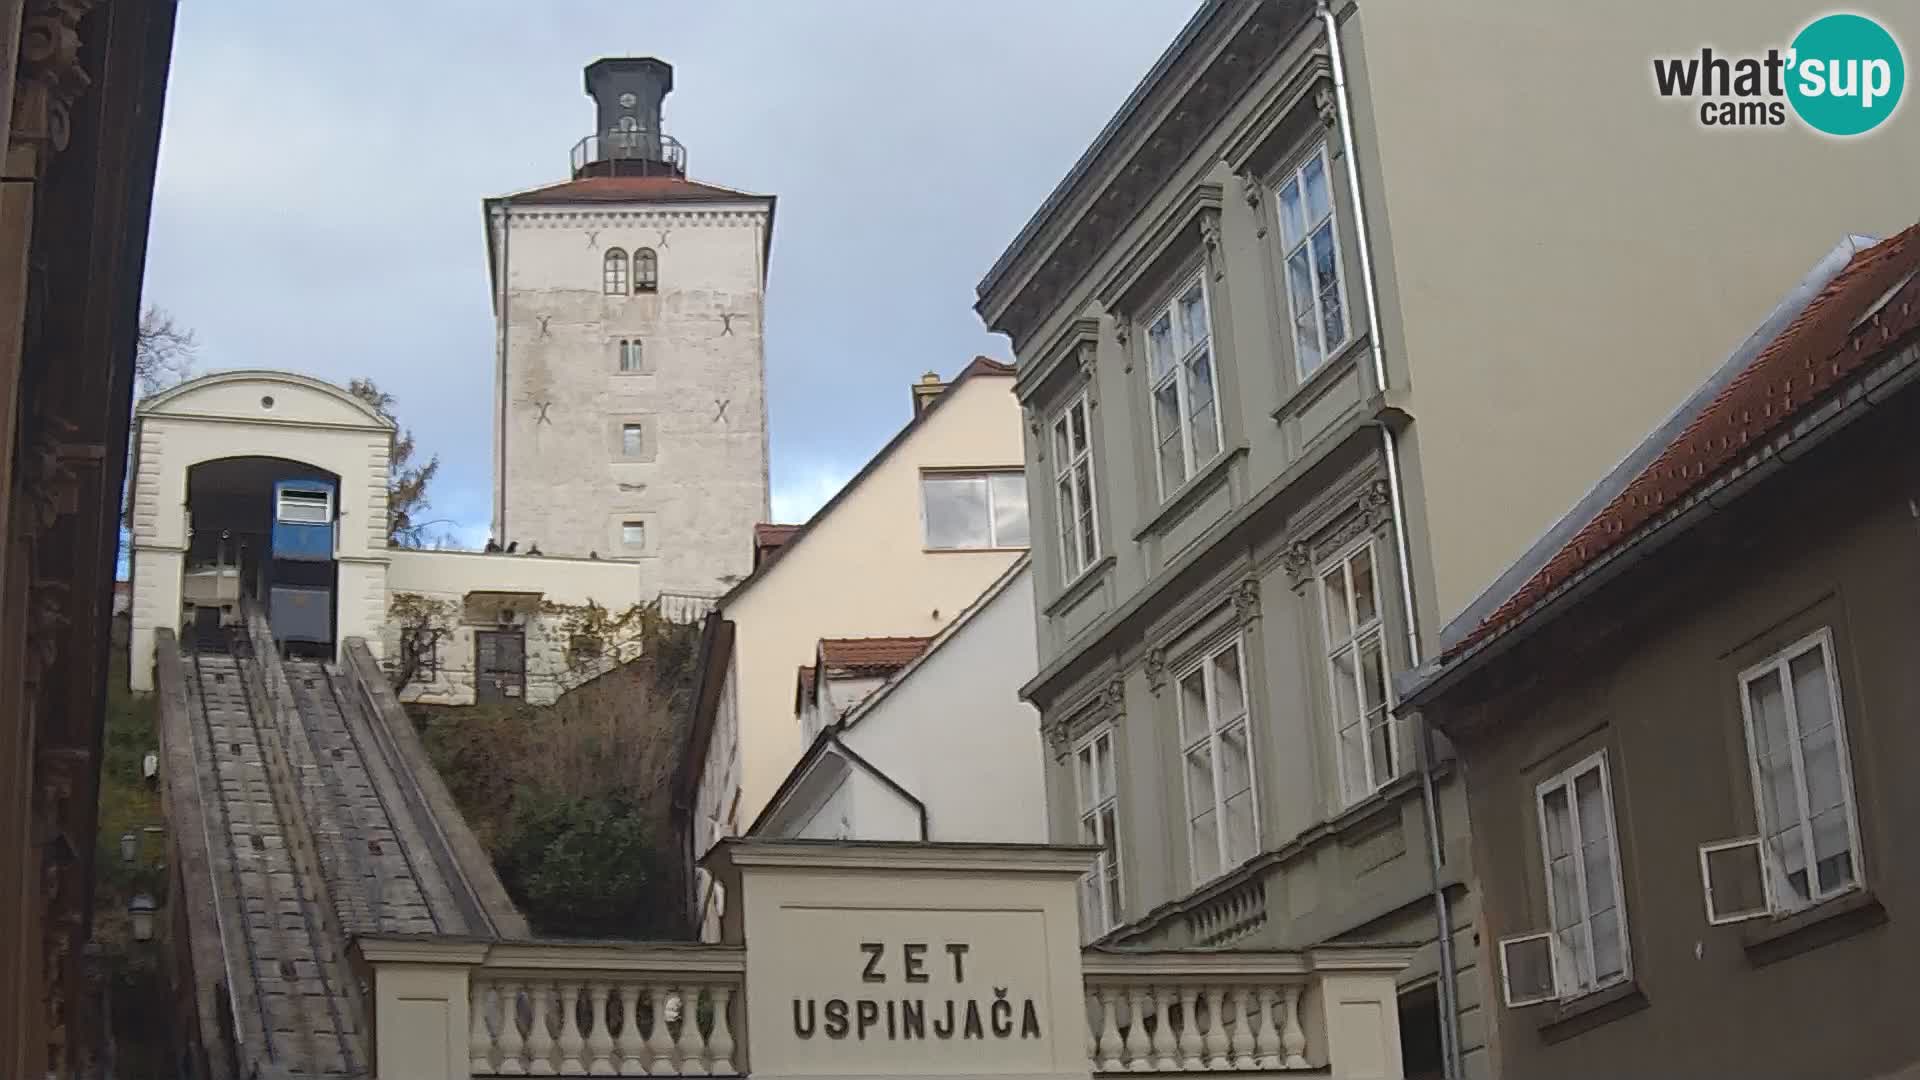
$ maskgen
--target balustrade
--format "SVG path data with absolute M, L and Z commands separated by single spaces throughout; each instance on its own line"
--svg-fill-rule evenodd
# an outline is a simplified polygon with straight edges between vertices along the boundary
M 1245 954 L 1252 963 L 1230 954 L 1152 954 L 1135 961 L 1115 954 L 1087 954 L 1086 989 L 1089 1053 L 1095 1073 L 1134 1072 L 1277 1071 L 1311 1068 L 1306 1030 L 1302 1022 L 1302 998 L 1311 977 L 1303 971 L 1274 971 L 1255 954 Z

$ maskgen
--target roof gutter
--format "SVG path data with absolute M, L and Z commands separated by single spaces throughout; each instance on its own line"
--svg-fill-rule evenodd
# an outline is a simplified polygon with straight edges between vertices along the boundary
M 1505 655 L 1545 625 L 1745 495 L 1749 490 L 1798 460 L 1920 380 L 1920 341 L 1907 344 L 1877 371 L 1858 380 L 1752 454 L 1709 487 L 1694 493 L 1673 511 L 1643 527 L 1635 537 L 1618 546 L 1532 608 L 1507 629 L 1481 643 L 1451 663 L 1406 686 L 1400 696 L 1402 703 L 1423 709 Z

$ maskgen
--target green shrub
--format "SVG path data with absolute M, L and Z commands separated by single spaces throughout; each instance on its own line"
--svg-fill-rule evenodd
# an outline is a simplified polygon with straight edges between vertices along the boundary
M 661 920 L 658 890 L 666 878 L 663 853 L 657 849 L 641 807 L 627 795 L 617 793 L 580 796 L 522 789 L 516 795 L 510 821 L 495 855 L 503 883 L 539 935 L 593 938 L 640 938 L 662 936 L 669 928 Z

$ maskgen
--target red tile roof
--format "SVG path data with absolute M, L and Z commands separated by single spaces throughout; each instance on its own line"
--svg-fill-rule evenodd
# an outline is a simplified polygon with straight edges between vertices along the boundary
M 1828 391 L 1880 351 L 1880 347 L 1920 326 L 1920 224 L 1856 254 L 1783 330 L 1631 482 L 1511 596 L 1441 657 L 1447 662 L 1520 621 L 1534 607 L 1605 554 L 1633 538 L 1640 529 L 1803 414 Z M 1878 304 L 1880 309 L 1870 320 L 1860 323 Z
M 839 671 L 868 673 L 893 671 L 905 666 L 923 653 L 932 639 L 927 637 L 874 637 L 849 639 L 837 638 L 820 639 L 819 648 L 820 661 L 825 667 Z
M 983 355 L 976 355 L 955 380 L 976 374 L 1007 375 L 1016 374 L 1016 366 L 998 361 Z
M 796 713 L 806 700 L 810 699 L 813 695 L 816 682 L 817 670 L 813 665 L 803 665 L 798 668 L 796 707 Z
M 663 202 L 719 201 L 766 198 L 761 196 L 673 176 L 594 176 L 555 184 L 507 196 L 506 201 L 518 204 L 550 204 L 642 201 Z

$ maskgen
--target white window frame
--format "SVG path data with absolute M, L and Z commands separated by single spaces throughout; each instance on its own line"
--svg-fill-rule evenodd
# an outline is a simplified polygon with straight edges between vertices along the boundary
M 1336 352 L 1354 339 L 1354 322 L 1346 291 L 1347 275 L 1341 250 L 1338 194 L 1326 143 L 1321 142 L 1273 185 L 1272 194 L 1278 234 L 1281 240 L 1280 288 L 1286 299 L 1289 317 L 1285 333 L 1290 351 L 1294 353 L 1296 376 L 1303 382 L 1324 366 Z M 1301 313 L 1295 307 L 1287 265 L 1292 256 L 1303 248 L 1307 249 L 1310 274 L 1312 270 L 1311 239 L 1323 221 L 1329 225 L 1334 257 L 1335 291 L 1341 312 L 1342 336 L 1338 341 L 1326 340 L 1325 315 L 1321 302 L 1323 290 L 1316 279 L 1313 284 L 1315 337 L 1319 347 L 1319 359 L 1309 366 L 1299 349 L 1296 326 Z M 1305 222 L 1307 165 L 1318 160 L 1328 188 L 1328 206 L 1326 218 Z M 1296 242 L 1288 243 L 1284 201 L 1280 193 L 1292 182 L 1300 193 L 1304 229 Z
M 1568 1000 L 1631 981 L 1633 968 L 1628 915 L 1624 901 L 1624 874 L 1618 846 L 1619 822 L 1613 797 L 1607 754 L 1604 748 L 1535 785 L 1534 802 L 1538 844 L 1546 889 L 1548 933 L 1552 949 L 1555 986 L 1561 1000 Z M 1564 788 L 1567 794 L 1571 842 L 1570 856 L 1573 860 L 1582 933 L 1590 963 L 1594 953 L 1592 922 L 1578 808 L 1577 778 L 1594 769 L 1598 770 L 1602 797 L 1609 822 L 1608 853 L 1613 869 L 1613 896 L 1620 939 L 1621 971 L 1602 980 L 1596 971 L 1592 986 L 1580 987 L 1569 983 L 1574 967 L 1563 958 L 1558 929 L 1554 924 L 1554 889 L 1545 804 L 1549 792 Z
M 1740 672 L 1737 681 L 1757 826 L 1761 843 L 1770 909 L 1777 913 L 1797 911 L 1865 887 L 1866 869 L 1858 822 L 1858 812 L 1845 719 L 1840 690 L 1840 672 L 1830 627 L 1822 627 Z M 1821 891 L 1814 852 L 1808 790 L 1800 727 L 1791 674 L 1791 661 L 1815 649 L 1820 650 L 1825 667 L 1852 867 L 1852 881 L 1833 890 Z M 1805 857 L 1809 899 L 1803 902 L 1770 878 L 1786 871 L 1767 849 L 1770 832 L 1755 737 L 1750 684 L 1763 675 L 1777 672 L 1780 679 L 1794 778 L 1799 837 Z
M 642 340 L 637 338 L 618 339 L 616 344 L 617 362 L 617 370 L 623 374 L 641 373 L 644 369 L 644 353 Z
M 621 458 L 629 460 L 635 460 L 643 458 L 645 454 L 645 429 L 643 424 L 635 422 L 623 422 L 620 429 L 621 443 Z M 630 432 L 633 437 L 630 447 L 628 437 Z
M 632 257 L 632 275 L 633 293 L 638 294 L 655 293 L 658 289 L 658 256 L 654 249 L 642 247 L 634 250 Z
M 1150 449 L 1151 465 L 1162 501 L 1180 489 L 1225 450 L 1219 356 L 1212 339 L 1212 301 L 1204 270 L 1199 268 L 1181 282 L 1142 324 L 1145 331 L 1143 367 L 1148 383 L 1148 408 L 1153 437 Z M 1196 460 L 1187 362 L 1206 349 L 1211 375 L 1215 450 L 1204 461 Z M 1160 451 L 1162 440 L 1156 394 L 1171 381 L 1175 384 L 1184 472 L 1179 482 L 1170 485 L 1161 470 Z M 1207 337 L 1198 341 L 1182 341 L 1178 305 L 1197 285 L 1200 295 Z M 1173 351 L 1169 371 L 1156 379 L 1153 369 L 1152 328 L 1163 317 L 1168 318 Z
M 1367 535 L 1341 549 L 1317 568 L 1314 582 L 1320 598 L 1323 661 L 1328 675 L 1329 713 L 1332 723 L 1336 774 L 1344 807 L 1368 798 L 1408 771 L 1400 723 L 1394 714 L 1396 705 L 1385 627 L 1385 583 L 1378 550 L 1371 535 Z M 1363 664 L 1360 659 L 1362 649 L 1370 642 L 1377 644 L 1381 658 L 1383 679 L 1381 724 L 1387 729 L 1390 767 L 1388 776 L 1374 776 Z M 1353 694 L 1358 715 L 1354 722 L 1361 728 L 1362 771 L 1367 780 L 1365 791 L 1349 790 L 1342 735 L 1348 725 L 1341 712 L 1338 682 L 1342 677 L 1337 661 L 1345 653 L 1352 653 Z M 1353 558 L 1364 550 L 1373 574 L 1374 613 L 1366 625 L 1358 625 L 1352 570 Z M 1335 642 L 1326 579 L 1335 572 L 1341 574 L 1346 606 L 1347 638 Z
M 1091 870 L 1081 878 L 1081 909 L 1087 924 L 1082 929 L 1088 940 L 1098 938 L 1121 924 L 1125 893 L 1125 860 L 1119 833 L 1118 764 L 1114 753 L 1118 738 L 1112 724 L 1100 724 L 1074 743 L 1071 759 L 1081 842 L 1102 847 Z M 1110 811 L 1117 834 L 1110 838 L 1105 835 L 1104 815 Z M 1090 771 L 1099 790 L 1088 792 L 1085 779 Z M 1106 885 L 1109 876 L 1114 882 L 1118 898 L 1109 897 Z M 1091 768 L 1083 768 L 1082 756 L 1091 756 Z
M 1196 887 L 1223 876 L 1261 851 L 1261 822 L 1258 775 L 1259 770 L 1252 738 L 1251 685 L 1252 675 L 1248 668 L 1244 636 L 1238 633 L 1209 646 L 1175 672 L 1171 681 L 1176 703 L 1176 729 L 1180 748 L 1179 767 L 1182 783 L 1190 879 Z M 1235 725 L 1221 723 L 1213 660 L 1227 651 L 1235 651 L 1240 675 L 1242 702 L 1237 724 L 1245 730 L 1249 777 L 1248 796 L 1252 813 L 1252 849 L 1236 860 L 1229 850 L 1226 804 L 1228 793 L 1224 790 L 1220 748 L 1222 733 Z M 1191 792 L 1187 785 L 1187 755 L 1205 743 L 1208 748 L 1219 871 L 1204 878 L 1200 873 L 1193 827 L 1195 818 Z M 1201 672 L 1207 713 L 1205 734 L 1190 741 L 1186 736 L 1185 699 L 1179 688 L 1182 681 L 1197 670 Z
M 1021 551 L 1030 549 L 1032 529 L 1031 492 L 1026 490 L 1029 541 L 1024 544 L 1003 544 L 998 534 L 1000 524 L 993 493 L 993 477 L 1019 477 L 1025 490 L 1024 469 L 981 469 L 977 470 L 923 470 L 920 479 L 921 518 L 923 542 L 929 551 Z M 954 481 L 977 480 L 985 485 L 988 522 L 988 544 L 984 546 L 935 546 L 929 531 L 930 522 L 927 509 L 927 486 L 930 481 Z
M 1054 493 L 1058 518 L 1062 581 L 1071 584 L 1101 559 L 1101 534 L 1098 513 L 1097 478 L 1093 469 L 1091 404 L 1088 392 L 1083 388 L 1056 413 L 1048 429 L 1052 439 L 1048 449 L 1053 458 Z M 1084 437 L 1077 448 L 1074 443 L 1072 420 L 1078 412 Z M 1085 505 L 1082 505 L 1081 488 L 1076 482 L 1084 474 Z M 1087 531 L 1080 526 L 1084 518 Z M 1063 445 L 1068 453 L 1061 455 Z
M 644 519 L 623 519 L 620 523 L 620 534 L 622 546 L 628 549 L 644 549 L 646 541 L 646 523 Z M 629 538 L 629 527 L 637 527 L 640 533 L 640 539 L 636 542 Z
M 1764 839 L 1758 835 L 1731 840 L 1705 843 L 1698 846 L 1703 897 L 1708 925 L 1713 926 L 1727 925 L 1771 916 L 1780 911 L 1774 888 L 1773 871 Z M 1761 884 L 1762 903 L 1760 908 L 1723 914 L 1717 912 L 1714 900 L 1710 856 L 1719 852 L 1748 848 L 1755 852 Z
M 275 522 L 294 524 L 322 525 L 331 523 L 334 519 L 333 504 L 333 492 L 326 489 L 300 489 L 282 488 L 276 497 L 275 512 Z M 294 495 L 296 505 L 321 507 L 323 517 L 289 517 L 286 512 L 288 495 Z M 316 503 L 310 496 L 321 496 Z
M 629 277 L 629 260 L 626 252 L 618 248 L 609 248 L 603 256 L 603 294 L 609 296 L 627 296 Z

